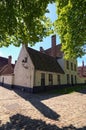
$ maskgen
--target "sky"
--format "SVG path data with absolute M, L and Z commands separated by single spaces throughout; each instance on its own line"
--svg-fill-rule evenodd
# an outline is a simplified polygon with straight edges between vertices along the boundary
M 4 47 L 0 48 L 0 56 L 8 58 L 8 56 L 12 55 L 10 56 L 12 56 L 12 63 L 15 63 L 15 59 L 16 61 L 18 57 L 22 46 L 18 47 L 16 47 L 12 45 L 8 46 L 10 47 Z M 34 49 L 39 50 L 40 46 L 41 46 L 45 49 L 47 49 L 51 47 L 51 36 L 44 38 L 42 42 L 36 43 L 35 46 L 31 47 Z M 49 14 L 45 14 L 49 17 L 50 17 L 52 22 L 57 18 L 57 16 L 55 12 L 56 12 L 55 4 L 51 5 L 50 3 L 48 7 L 48 8 L 50 11 L 50 13 Z M 78 66 L 81 66 L 82 65 L 82 61 L 84 61 L 85 66 L 86 64 L 86 55 L 81 58 L 78 58 L 77 60 Z M 60 39 L 58 35 L 57 35 L 56 39 L 56 43 L 59 44 L 60 43 Z

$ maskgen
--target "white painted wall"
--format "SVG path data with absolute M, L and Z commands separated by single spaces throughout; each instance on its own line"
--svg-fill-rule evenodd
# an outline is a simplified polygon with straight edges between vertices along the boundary
M 13 80 L 14 76 L 12 75 L 3 75 L 1 76 L 0 77 L 0 82 L 6 84 L 12 85 L 13 84 Z
M 26 87 L 33 88 L 34 80 L 34 66 L 28 53 L 26 50 L 25 46 L 23 45 L 18 58 L 17 62 L 15 66 L 14 73 L 15 76 L 14 81 L 14 85 L 25 86 Z M 22 61 L 26 58 L 24 57 L 27 57 L 27 63 L 24 63 L 23 65 Z
M 72 59 L 67 61 L 70 61 L 69 62 L 69 69 L 67 69 L 66 62 L 66 60 L 63 58 L 60 59 L 57 59 L 58 62 L 60 66 L 61 66 L 65 73 L 66 74 L 62 75 L 62 84 L 67 84 L 67 75 L 68 73 L 70 78 L 69 81 L 70 85 L 71 83 L 71 75 L 73 75 L 73 82 L 75 85 L 75 77 L 76 75 L 76 79 L 77 77 L 77 71 L 73 70 L 75 69 L 71 70 L 71 61 L 73 64 L 73 68 L 75 63 L 77 67 L 77 60 Z M 77 83 L 78 83 L 78 79 L 77 79 Z
M 44 73 L 45 75 L 45 84 L 46 86 L 49 85 L 49 74 L 52 74 L 53 78 L 53 85 L 58 85 L 58 83 L 57 76 L 60 75 L 61 85 L 62 83 L 62 75 L 65 75 L 63 74 L 56 73 L 54 72 L 50 72 L 37 70 L 35 72 L 35 85 L 33 86 L 41 86 L 41 73 Z

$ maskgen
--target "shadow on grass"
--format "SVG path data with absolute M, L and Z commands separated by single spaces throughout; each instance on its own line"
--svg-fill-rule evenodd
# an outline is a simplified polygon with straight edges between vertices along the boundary
M 86 127 L 81 128 L 77 128 L 71 125 L 66 127 L 60 128 L 58 126 L 49 124 L 45 124 L 47 123 L 41 120 L 34 119 L 30 119 L 32 118 L 19 114 L 15 114 L 17 115 L 12 115 L 14 116 L 10 117 L 10 121 L 5 124 L 3 124 L 0 126 L 0 130 L 86 130 Z

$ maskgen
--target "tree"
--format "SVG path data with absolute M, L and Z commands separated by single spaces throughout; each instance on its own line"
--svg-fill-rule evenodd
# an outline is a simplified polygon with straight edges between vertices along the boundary
M 63 50 L 66 57 L 66 58 L 70 58 L 70 57 L 74 58 L 76 57 L 80 57 L 86 53 L 86 50 L 84 48 L 86 44 L 86 0 L 56 0 L 56 2 L 58 18 L 55 22 L 55 26 L 56 30 L 60 37 L 62 45 L 62 50 Z
M 19 46 L 21 43 L 26 44 L 34 45 L 37 42 L 42 41 L 43 37 L 45 37 L 51 34 L 52 32 L 53 27 L 53 23 L 51 23 L 50 19 L 45 16 L 46 15 L 44 14 L 49 12 L 47 8 L 48 4 L 54 2 L 56 3 L 58 19 L 55 21 L 54 25 L 56 33 L 59 34 L 61 40 L 62 46 L 62 50 L 63 50 L 66 57 L 67 58 L 73 57 L 71 58 L 79 57 L 85 54 L 86 52 L 84 48 L 86 44 L 86 0 L 40 0 L 0 0 L 0 46 L 7 46 L 10 44 L 15 44 L 13 45 Z
M 10 44 L 14 44 L 15 46 L 19 46 L 21 43 L 26 44 L 30 43 L 28 44 L 32 45 L 35 44 L 37 42 L 42 41 L 43 37 L 47 36 L 52 33 L 52 25 L 50 19 L 45 16 L 46 15 L 44 14 L 49 12 L 47 8 L 48 3 L 51 2 L 52 4 L 52 0 L 45 0 L 47 1 L 41 0 L 0 0 L 0 47 L 5 46 L 9 46 Z

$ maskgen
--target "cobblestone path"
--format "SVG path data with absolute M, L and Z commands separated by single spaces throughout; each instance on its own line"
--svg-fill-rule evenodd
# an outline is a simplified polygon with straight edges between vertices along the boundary
M 0 86 L 0 130 L 64 130 L 86 130 L 86 90 L 85 90 L 81 92 L 76 92 L 69 94 L 62 95 L 48 94 L 31 94 L 17 90 L 11 90 L 4 88 Z

